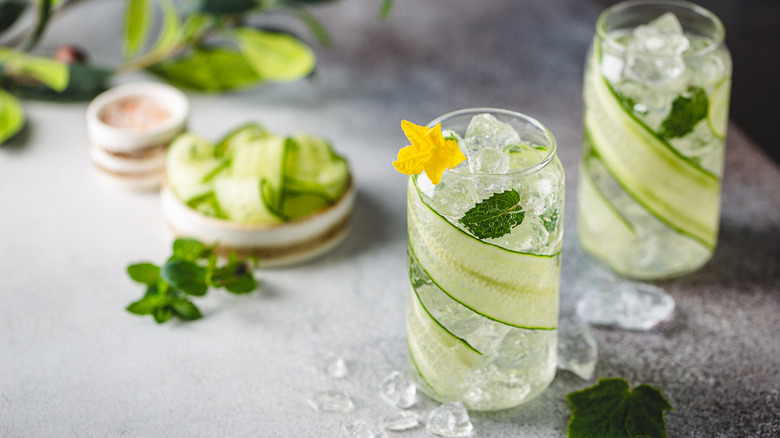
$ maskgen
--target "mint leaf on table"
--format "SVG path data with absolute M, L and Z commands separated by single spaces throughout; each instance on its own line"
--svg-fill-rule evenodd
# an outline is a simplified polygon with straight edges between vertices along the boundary
M 459 222 L 463 225 L 475 236 L 480 239 L 501 237 L 509 233 L 515 227 L 522 223 L 525 213 L 519 204 L 520 200 L 519 193 L 514 189 L 500 193 L 496 193 L 482 201 L 466 212 Z
M 689 86 L 686 93 L 680 95 L 673 101 L 670 113 L 662 123 L 660 133 L 661 137 L 668 139 L 673 138 L 682 137 L 693 131 L 695 125 L 707 116 L 709 104 L 707 95 L 705 90 L 699 87 Z
M 574 408 L 568 428 L 567 438 L 585 438 L 589 437 L 610 438 L 635 438 L 639 437 L 660 438 L 667 438 L 666 426 L 663 416 L 665 411 L 674 409 L 658 390 L 644 383 L 631 390 L 627 381 L 620 378 L 601 379 L 595 386 L 571 393 L 566 396 Z
M 257 261 L 252 258 L 240 259 L 232 252 L 224 265 L 220 266 L 218 257 L 213 248 L 193 239 L 177 239 L 173 244 L 173 254 L 162 267 L 146 262 L 133 264 L 127 267 L 128 275 L 135 281 L 146 285 L 144 296 L 126 307 L 127 311 L 134 314 L 151 316 L 159 323 L 163 323 L 175 317 L 185 321 L 197 320 L 203 316 L 198 308 L 189 298 L 193 296 L 204 296 L 210 288 L 223 288 L 234 294 L 245 294 L 254 291 L 258 284 L 252 272 Z

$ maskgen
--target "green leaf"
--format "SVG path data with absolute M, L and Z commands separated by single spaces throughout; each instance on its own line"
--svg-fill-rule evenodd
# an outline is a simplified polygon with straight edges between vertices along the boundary
M 131 313 L 139 315 L 152 315 L 158 308 L 166 306 L 170 299 L 164 295 L 147 295 L 141 299 L 127 306 L 126 310 Z
M 260 1 L 256 0 L 198 0 L 196 3 L 196 10 L 200 12 L 215 15 L 225 15 L 246 13 L 257 7 Z
M 174 85 L 184 88 L 202 91 L 216 92 L 243 89 L 258 85 L 262 82 L 261 78 L 249 64 L 242 54 L 231 49 L 221 48 L 203 48 L 194 50 L 179 58 L 162 62 L 151 67 L 149 71 Z
M 524 212 L 520 204 L 519 193 L 515 190 L 509 190 L 501 193 L 497 193 L 477 204 L 471 209 L 459 220 L 472 234 L 480 239 L 501 237 L 509 233 L 515 227 L 521 224 L 524 218 Z
M 207 291 L 206 277 L 206 273 L 205 269 L 190 261 L 182 260 L 174 260 L 166 263 L 161 270 L 160 274 L 163 280 L 168 283 L 171 287 L 191 295 L 200 296 L 205 295 Z
M 23 110 L 21 104 L 14 96 L 0 88 L 0 145 L 14 135 L 19 132 L 24 125 L 25 120 Z
M 381 20 L 384 20 L 388 18 L 392 11 L 393 5 L 393 0 L 383 0 L 380 10 L 378 15 Z
M 194 239 L 179 238 L 174 241 L 173 246 L 173 254 L 172 259 L 195 261 L 204 251 L 207 247 L 202 243 Z
M 673 101 L 671 111 L 661 125 L 660 136 L 667 139 L 671 138 L 682 137 L 693 131 L 694 127 L 707 116 L 709 104 L 707 95 L 705 90 L 699 87 L 689 86 L 687 90 L 687 94 L 681 94 Z
M 212 274 L 212 283 L 219 287 L 223 287 L 230 292 L 240 294 L 248 293 L 254 291 L 258 285 L 252 274 L 251 267 L 244 261 L 231 261 L 226 265 L 215 270 Z
M 171 0 L 164 0 L 160 2 L 160 6 L 163 13 L 163 19 L 162 28 L 155 44 L 155 50 L 166 50 L 180 43 L 180 40 L 182 35 L 178 12 L 175 6 Z
M 155 320 L 159 325 L 169 320 L 173 313 L 173 309 L 169 306 L 163 306 L 165 307 L 160 307 L 154 310 L 153 315 Z
M 171 302 L 171 307 L 175 315 L 186 321 L 190 321 L 195 320 L 202 318 L 202 314 L 198 308 L 195 304 L 188 300 L 182 299 L 176 299 Z
M 24 76 L 33 78 L 45 84 L 56 91 L 61 91 L 65 89 L 69 82 L 69 71 L 67 65 L 51 58 L 34 56 L 29 55 L 23 52 L 7 48 L 0 48 L 0 63 L 4 64 L 5 74 L 12 76 Z
M 31 36 L 28 40 L 24 47 L 27 51 L 31 51 L 36 46 L 43 34 L 47 26 L 47 24 L 51 15 L 52 5 L 52 0 L 38 0 L 38 11 L 36 24 Z
M 320 44 L 324 46 L 330 46 L 332 41 L 330 35 L 324 25 L 313 15 L 303 8 L 296 8 L 294 11 L 294 15 L 300 19 L 307 27 L 312 34 L 313 34 Z
M 26 3 L 14 1 L 7 1 L 0 4 L 0 34 L 11 27 L 22 14 L 26 8 Z
M 67 87 L 61 91 L 55 91 L 46 86 L 38 85 L 32 85 L 24 83 L 17 83 L 11 84 L 13 91 L 22 97 L 28 99 L 34 99 L 59 102 L 69 102 L 90 100 L 108 88 L 109 80 L 113 75 L 113 71 L 103 68 L 81 64 L 68 65 L 69 78 Z
M 608 379 L 600 379 L 597 385 L 586 389 L 568 394 L 567 398 L 574 408 L 568 428 L 567 438 L 584 438 L 588 437 L 611 438 L 635 438 L 641 436 L 653 438 L 667 438 L 666 427 L 663 416 L 665 411 L 673 409 L 660 391 L 648 385 L 639 385 L 631 392 L 628 382 L 618 377 Z
M 143 46 L 146 40 L 151 20 L 151 9 L 148 0 L 127 0 L 127 6 L 125 11 L 124 24 L 124 55 L 132 55 L 138 52 Z
M 152 285 L 156 285 L 159 279 L 160 268 L 154 264 L 148 263 L 139 263 L 128 266 L 127 270 L 128 274 L 134 281 L 145 284 Z
M 314 67 L 316 58 L 311 49 L 299 40 L 289 35 L 263 31 L 248 27 L 240 27 L 233 32 L 238 40 L 240 49 L 252 67 L 262 79 L 279 82 L 287 82 L 299 79 L 309 74 Z

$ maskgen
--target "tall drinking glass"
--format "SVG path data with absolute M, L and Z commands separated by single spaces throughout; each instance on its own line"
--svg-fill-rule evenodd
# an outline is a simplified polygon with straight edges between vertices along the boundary
M 698 269 L 710 259 L 716 245 L 720 210 L 720 194 L 731 80 L 731 58 L 724 44 L 724 29 L 719 19 L 709 11 L 691 3 L 679 1 L 629 1 L 607 8 L 598 19 L 595 37 L 586 62 L 584 85 L 584 136 L 578 199 L 578 234 L 583 249 L 622 275 L 640 279 L 656 279 L 680 276 Z
M 443 135 L 454 138 L 468 159 L 455 168 L 445 172 L 440 183 L 434 187 L 425 175 L 413 176 L 408 179 L 408 264 L 411 287 L 408 298 L 407 325 L 409 369 L 421 391 L 439 401 L 462 401 L 467 407 L 477 410 L 497 410 L 516 406 L 536 396 L 548 386 L 555 375 L 558 315 L 560 263 L 563 226 L 564 174 L 556 153 L 554 136 L 539 122 L 522 114 L 498 109 L 467 109 L 444 115 L 430 123 L 429 128 L 441 123 Z

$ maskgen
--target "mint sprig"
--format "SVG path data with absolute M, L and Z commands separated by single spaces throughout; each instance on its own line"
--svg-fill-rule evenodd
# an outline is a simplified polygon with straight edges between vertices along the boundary
M 584 438 L 588 437 L 611 438 L 635 438 L 639 437 L 658 438 L 667 438 L 666 425 L 663 417 L 664 412 L 673 408 L 659 390 L 645 384 L 640 385 L 631 390 L 627 381 L 620 378 L 601 379 L 595 386 L 571 393 L 566 396 L 574 408 L 568 428 L 567 438 Z
M 495 194 L 477 204 L 469 210 L 465 214 L 459 221 L 470 232 L 479 239 L 502 237 L 510 232 L 515 227 L 522 224 L 525 214 L 520 204 L 520 195 L 515 189 Z
M 214 251 L 214 247 L 209 247 L 194 239 L 176 239 L 173 244 L 173 254 L 164 265 L 160 266 L 146 262 L 134 264 L 127 267 L 127 272 L 131 279 L 147 286 L 143 297 L 127 306 L 126 311 L 138 315 L 151 315 L 157 323 L 164 323 L 174 316 L 185 321 L 200 319 L 202 315 L 199 309 L 188 297 L 195 296 L 204 296 L 210 288 L 223 288 L 232 293 L 239 294 L 249 293 L 256 289 L 257 283 L 252 273 L 255 263 L 254 259 L 238 259 L 234 253 L 230 253 L 226 265 L 218 266 L 218 258 Z
M 689 86 L 686 93 L 680 95 L 673 101 L 671 111 L 661 125 L 660 136 L 667 139 L 682 137 L 693 131 L 696 124 L 707 117 L 709 104 L 707 95 L 705 90 L 699 87 Z

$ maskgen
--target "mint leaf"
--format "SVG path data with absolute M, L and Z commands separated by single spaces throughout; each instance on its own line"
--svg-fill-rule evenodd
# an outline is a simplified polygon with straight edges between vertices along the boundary
M 707 116 L 709 104 L 705 90 L 699 87 L 689 86 L 687 90 L 687 95 L 682 94 L 673 101 L 670 113 L 662 123 L 660 133 L 661 137 L 669 139 L 670 138 L 682 137 L 693 131 L 695 125 Z
M 202 318 L 202 315 L 198 307 L 194 305 L 191 301 L 184 299 L 176 299 L 171 303 L 171 307 L 174 314 L 182 319 L 186 321 L 190 321 L 195 320 Z
M 193 296 L 204 296 L 210 287 L 223 288 L 232 293 L 245 294 L 254 291 L 258 284 L 252 272 L 258 261 L 252 257 L 241 258 L 232 252 L 228 255 L 227 262 L 220 267 L 218 256 L 214 252 L 216 245 L 208 246 L 194 239 L 177 239 L 173 245 L 173 254 L 161 268 L 151 263 L 137 263 L 127 267 L 127 273 L 134 280 L 147 286 L 143 298 L 127 306 L 126 310 L 132 314 L 152 316 L 159 323 L 165 323 L 174 316 L 184 321 L 192 321 L 203 317 L 199 309 L 189 298 Z
M 674 409 L 658 390 L 644 383 L 631 390 L 627 381 L 620 378 L 600 379 L 597 385 L 583 390 L 571 393 L 566 396 L 574 408 L 568 428 L 567 438 L 584 438 L 588 437 L 611 438 L 635 438 L 639 436 L 653 438 L 667 438 L 666 427 L 663 416 L 665 411 Z
M 134 264 L 127 267 L 127 273 L 134 281 L 145 284 L 152 285 L 156 285 L 159 279 L 160 268 L 154 264 L 148 263 L 137 263 L 139 264 Z
M 515 227 L 521 224 L 524 218 L 524 211 L 519 204 L 520 198 L 519 193 L 515 190 L 509 190 L 501 193 L 497 193 L 477 204 L 458 221 L 463 225 L 474 235 L 480 239 L 501 237 L 509 233 Z
M 168 298 L 163 295 L 148 295 L 143 298 L 127 306 L 126 311 L 139 315 L 151 315 L 159 308 L 163 307 L 168 304 Z
M 193 261 L 200 256 L 206 248 L 204 244 L 196 240 L 180 238 L 175 240 L 173 244 L 173 259 Z
M 205 295 L 207 291 L 206 274 L 206 270 L 190 261 L 182 260 L 173 260 L 165 264 L 160 272 L 161 278 L 173 288 L 188 294 L 198 296 Z

